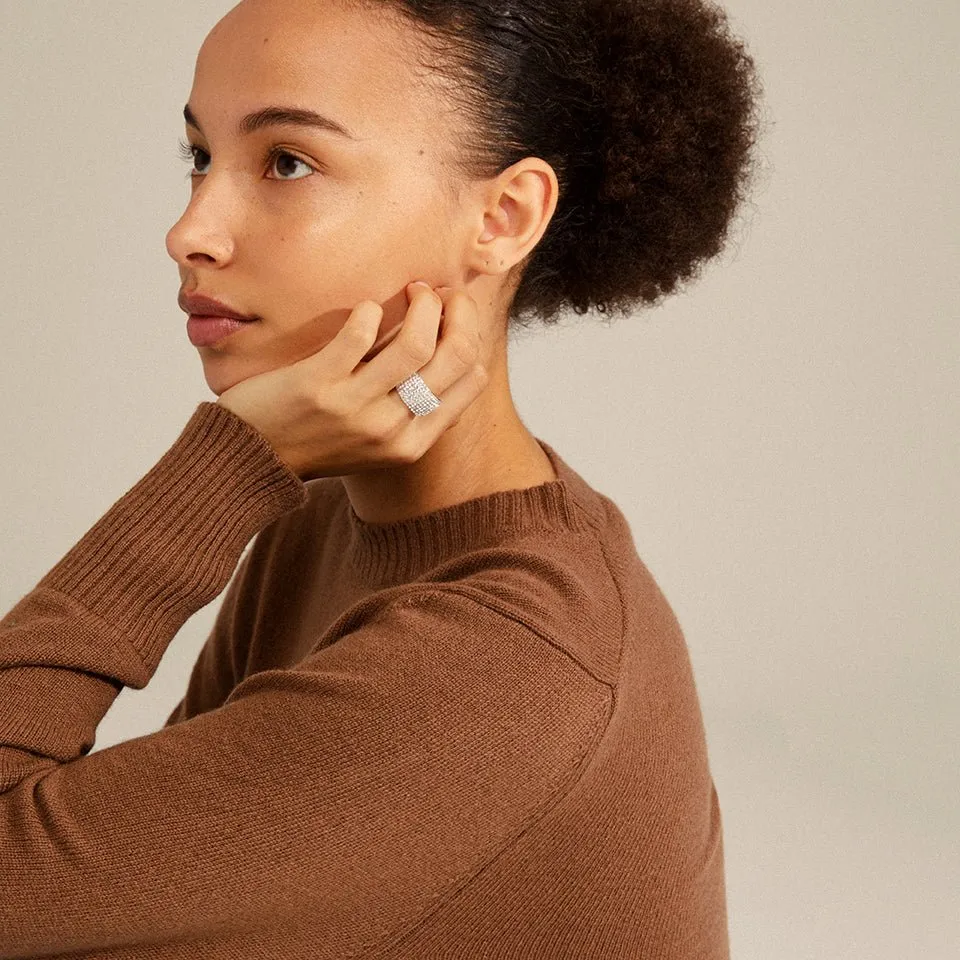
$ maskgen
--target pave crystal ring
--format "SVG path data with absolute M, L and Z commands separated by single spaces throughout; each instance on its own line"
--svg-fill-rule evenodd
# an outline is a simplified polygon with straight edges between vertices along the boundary
M 433 393 L 419 374 L 415 374 L 399 385 L 396 390 L 405 404 L 415 416 L 422 417 L 430 415 L 440 407 L 442 401 Z

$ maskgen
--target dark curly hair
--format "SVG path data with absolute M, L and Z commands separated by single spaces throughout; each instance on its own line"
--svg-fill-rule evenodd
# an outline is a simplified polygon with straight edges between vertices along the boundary
M 761 85 L 745 45 L 731 35 L 725 12 L 709 0 L 353 0 L 353 5 L 397 15 L 418 28 L 426 53 L 418 65 L 442 79 L 470 128 L 467 140 L 456 144 L 453 173 L 468 180 L 492 179 L 525 157 L 535 156 L 552 165 L 561 188 L 555 215 L 539 244 L 511 274 L 517 286 L 507 322 L 517 326 L 555 323 L 567 305 L 579 316 L 591 311 L 627 314 L 640 305 L 656 305 L 723 249 L 731 221 L 750 183 Z

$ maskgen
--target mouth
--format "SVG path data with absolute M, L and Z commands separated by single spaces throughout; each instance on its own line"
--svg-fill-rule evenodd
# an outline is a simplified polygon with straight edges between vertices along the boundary
M 258 322 L 258 318 L 239 318 L 234 316 L 201 314 L 190 314 L 188 318 L 188 322 L 200 322 L 204 323 L 217 322 L 225 322 L 231 324 L 250 324 Z
M 190 315 L 187 324 L 187 333 L 191 343 L 196 347 L 210 347 L 232 336 L 245 327 L 254 324 L 257 320 L 241 319 L 229 317 L 202 315 Z
M 260 319 L 258 316 L 245 314 L 220 301 L 198 294 L 188 295 L 182 292 L 178 298 L 178 303 L 181 309 L 193 319 L 228 319 L 243 322 L 253 322 Z

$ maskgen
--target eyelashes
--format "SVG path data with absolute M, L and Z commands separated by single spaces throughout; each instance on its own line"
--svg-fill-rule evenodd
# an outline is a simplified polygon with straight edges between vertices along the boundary
M 187 162 L 191 162 L 196 163 L 197 153 L 206 153 L 202 149 L 181 139 L 178 143 L 178 153 L 181 159 Z M 188 176 L 199 175 L 194 171 L 190 171 Z
M 180 158 L 187 162 L 195 160 L 195 155 L 198 148 L 181 139 L 178 142 L 178 154 Z
M 306 161 L 285 149 L 277 147 L 272 150 L 265 159 L 264 163 L 270 168 L 281 157 L 287 157 L 309 170 L 311 174 L 321 172 L 319 168 L 313 164 Z M 209 155 L 206 151 L 198 146 L 189 143 L 181 139 L 178 143 L 178 155 L 183 161 L 196 163 L 198 153 Z M 290 178 L 280 177 L 280 181 L 289 181 L 305 179 L 307 177 L 294 177 Z M 198 171 L 192 170 L 188 173 L 187 177 L 205 176 Z

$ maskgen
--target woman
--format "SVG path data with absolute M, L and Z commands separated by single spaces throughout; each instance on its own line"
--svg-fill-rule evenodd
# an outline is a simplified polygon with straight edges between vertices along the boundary
M 193 195 L 167 240 L 181 276 L 180 302 L 217 403 L 202 403 L 168 452 L 0 622 L 0 956 L 378 958 L 727 958 L 721 819 L 687 649 L 671 609 L 637 554 L 623 513 L 525 428 L 511 400 L 506 349 L 510 325 L 655 303 L 719 250 L 748 176 L 757 86 L 750 61 L 717 9 L 697 0 L 456 2 L 243 0 L 204 41 L 186 113 Z M 162 730 L 90 754 L 98 724 L 124 685 L 143 689 L 178 629 L 230 585 L 184 696 Z

